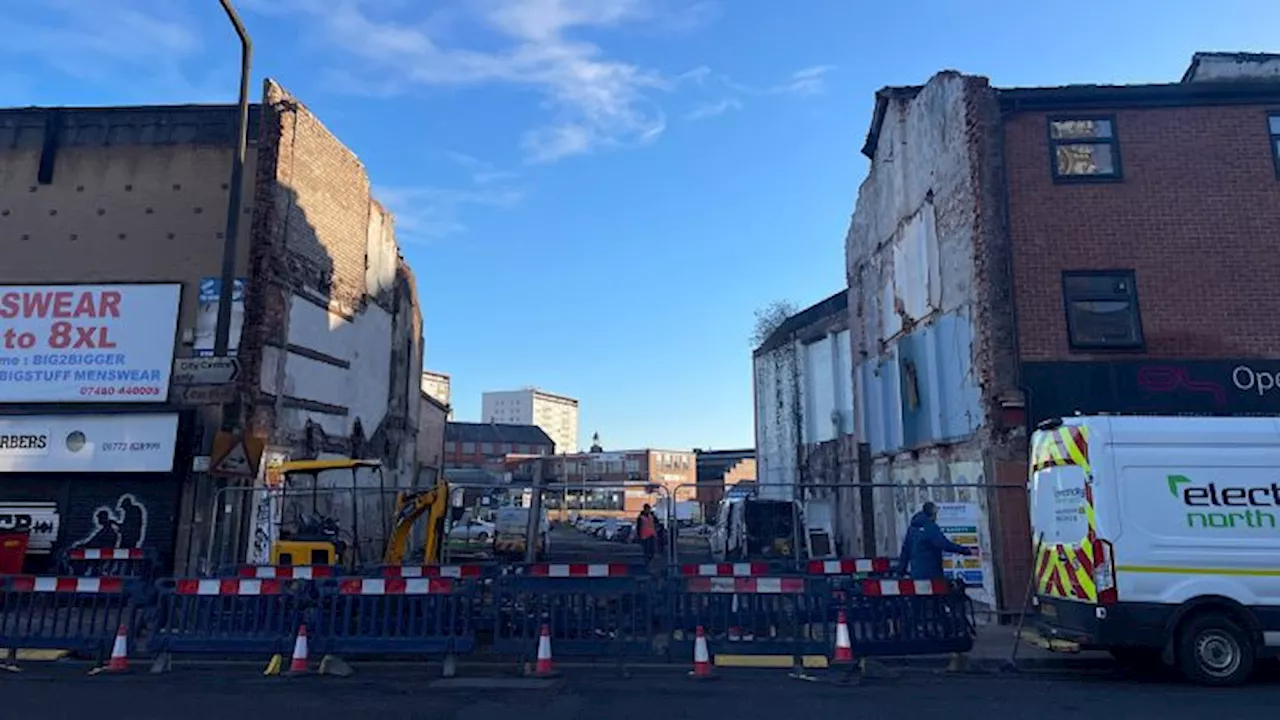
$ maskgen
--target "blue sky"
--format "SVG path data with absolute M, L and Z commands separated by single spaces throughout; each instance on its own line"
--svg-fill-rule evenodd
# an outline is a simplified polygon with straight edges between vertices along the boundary
M 397 212 L 401 249 L 417 273 L 426 324 L 428 367 L 452 374 L 458 419 L 478 419 L 480 392 L 534 385 L 582 399 L 582 440 L 599 431 L 606 447 L 736 447 L 754 442 L 749 346 L 754 310 L 778 299 L 806 306 L 844 286 L 843 236 L 866 163 L 859 153 L 877 87 L 921 83 L 941 68 L 988 75 L 997 86 L 1176 81 L 1195 50 L 1279 50 L 1280 4 L 1267 0 L 1203 3 L 1126 0 L 1118 10 L 1008 1 L 872 3 L 844 0 L 237 0 L 256 43 L 254 82 L 271 75 L 301 97 L 366 164 L 378 196 Z M 239 49 L 216 0 L 0 0 L 0 96 L 12 105 L 224 102 L 234 100 Z

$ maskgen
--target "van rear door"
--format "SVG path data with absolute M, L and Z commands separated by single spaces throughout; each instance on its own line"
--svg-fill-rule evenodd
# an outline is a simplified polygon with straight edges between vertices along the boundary
M 1089 426 L 1082 424 L 1059 424 L 1039 429 L 1032 435 L 1030 473 L 1030 503 L 1033 541 L 1037 542 L 1034 571 L 1038 595 L 1091 604 L 1097 604 L 1097 591 L 1094 580 L 1096 521 L 1093 504 L 1091 471 L 1088 450 Z

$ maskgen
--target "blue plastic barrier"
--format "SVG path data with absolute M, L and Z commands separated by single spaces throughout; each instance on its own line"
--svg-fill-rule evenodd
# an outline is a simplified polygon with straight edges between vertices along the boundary
M 245 653 L 264 654 L 290 651 L 298 629 L 306 620 L 304 611 L 314 591 L 309 582 L 274 579 L 220 578 L 205 579 L 164 579 L 157 583 L 157 601 L 148 648 L 157 652 L 235 654 Z
M 493 599 L 496 615 L 494 623 L 493 648 L 495 652 L 529 658 L 535 654 L 542 627 L 547 625 L 555 656 L 595 656 L 619 658 L 652 655 L 654 623 L 658 606 L 654 578 L 632 574 L 627 565 L 559 566 L 540 564 L 523 568 L 516 574 L 504 575 L 494 581 Z
M 315 614 L 315 629 L 309 636 L 317 651 L 326 654 L 408 654 L 413 655 L 470 653 L 476 646 L 473 618 L 474 584 L 450 578 L 386 578 L 348 577 L 320 582 L 319 606 Z
M 967 652 L 972 649 L 975 630 L 971 602 L 962 589 L 950 585 L 944 580 L 871 580 L 863 580 L 858 587 L 836 599 L 837 606 L 845 611 L 855 655 L 876 657 Z
M 672 637 L 671 650 L 674 657 L 691 658 L 697 628 L 702 626 L 711 653 L 749 654 L 824 654 L 831 650 L 833 626 L 828 623 L 830 590 L 826 579 L 793 576 L 771 577 L 748 577 L 703 576 L 682 578 L 667 593 L 667 620 Z
M 127 549 L 110 549 L 72 548 L 59 553 L 57 565 L 58 572 L 68 576 L 87 577 L 119 577 L 151 580 L 156 576 L 159 565 L 158 557 L 154 550 L 137 548 Z
M 58 649 L 92 654 L 99 658 L 105 656 L 120 627 L 124 626 L 131 640 L 137 635 L 136 613 L 140 587 L 137 581 L 116 577 L 89 578 L 17 575 L 0 577 L 0 647 L 14 648 Z

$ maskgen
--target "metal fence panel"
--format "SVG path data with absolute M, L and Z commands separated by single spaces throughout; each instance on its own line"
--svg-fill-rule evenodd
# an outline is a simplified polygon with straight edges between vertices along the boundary
M 493 594 L 495 611 L 493 648 L 495 652 L 530 657 L 535 653 L 543 624 L 548 627 L 554 654 L 560 656 L 638 657 L 652 655 L 655 612 L 658 605 L 652 579 L 644 576 L 597 574 L 564 574 L 545 574 L 540 565 L 533 574 L 504 575 L 495 580 Z
M 397 578 L 344 577 L 320 583 L 320 604 L 316 614 L 315 631 L 309 636 L 319 652 L 334 654 L 426 654 L 469 653 L 475 648 L 474 606 L 475 584 L 450 578 L 429 577 Z
M 124 626 L 132 639 L 137 633 L 136 611 L 140 590 L 138 581 L 117 577 L 101 577 L 89 578 L 19 575 L 0 577 L 0 647 L 17 648 L 58 649 L 104 656 L 120 627 Z
M 712 653 L 739 654 L 824 654 L 830 650 L 833 627 L 828 623 L 830 590 L 825 579 L 800 577 L 700 576 L 684 578 L 673 585 L 667 595 L 667 614 L 672 636 L 671 652 L 679 657 L 691 657 L 697 627 L 702 627 Z
M 971 602 L 962 589 L 952 587 L 942 580 L 873 580 L 863 580 L 855 591 L 841 594 L 837 605 L 845 610 L 854 651 L 857 656 L 896 656 L 966 652 L 972 649 L 974 633 Z
M 85 577 L 114 577 L 152 579 L 156 576 L 159 564 L 158 556 L 154 550 L 138 548 L 116 549 L 72 548 L 59 553 L 57 566 L 60 573 L 70 576 Z
M 149 647 L 154 650 L 176 653 L 265 654 L 290 651 L 298 629 L 304 623 L 307 600 L 315 592 L 308 581 L 289 581 L 278 579 L 237 578 L 190 578 L 161 580 L 157 584 L 157 604 Z

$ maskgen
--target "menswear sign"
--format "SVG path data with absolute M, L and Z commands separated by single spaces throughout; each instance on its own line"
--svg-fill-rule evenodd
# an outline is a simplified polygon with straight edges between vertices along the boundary
M 155 403 L 167 400 L 181 289 L 179 284 L 124 285 L 0 286 L 0 403 L 36 403 L 59 402 L 92 403 Z

